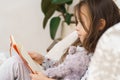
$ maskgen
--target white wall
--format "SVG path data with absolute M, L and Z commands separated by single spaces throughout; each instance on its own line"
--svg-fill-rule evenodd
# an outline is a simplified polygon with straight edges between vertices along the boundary
M 0 0 L 0 52 L 7 52 L 8 54 L 9 48 L 9 40 L 10 34 L 14 34 L 13 35 L 16 41 L 23 44 L 25 49 L 28 51 L 38 51 L 42 53 L 46 53 L 46 49 L 50 44 L 53 41 L 50 39 L 49 32 L 49 27 L 46 27 L 46 28 L 44 31 L 42 26 L 43 16 L 44 16 L 42 12 L 41 11 L 41 6 L 40 4 L 41 0 Z

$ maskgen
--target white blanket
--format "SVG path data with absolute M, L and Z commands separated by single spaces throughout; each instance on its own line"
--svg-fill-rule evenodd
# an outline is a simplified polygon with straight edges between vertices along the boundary
M 5 53 L 0 53 L 0 65 L 8 58 L 3 54 Z

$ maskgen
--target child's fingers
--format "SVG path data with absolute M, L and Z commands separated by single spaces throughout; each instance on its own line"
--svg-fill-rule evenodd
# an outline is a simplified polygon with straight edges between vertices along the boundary
M 34 74 L 30 74 L 30 77 L 34 76 L 32 75 Z
M 31 56 L 30 57 L 34 59 L 35 57 L 36 59 L 36 53 L 34 52 L 29 52 L 27 53 Z
M 34 74 L 30 74 L 30 77 L 33 78 L 34 76 Z
M 41 75 L 42 73 L 37 71 L 36 70 L 34 74 Z
M 39 77 L 39 75 L 37 74 L 30 74 L 31 79 L 34 80 L 40 80 Z
M 36 71 L 33 73 L 38 74 L 38 72 Z
M 33 79 L 37 77 L 37 75 L 35 74 L 30 74 L 30 77 Z

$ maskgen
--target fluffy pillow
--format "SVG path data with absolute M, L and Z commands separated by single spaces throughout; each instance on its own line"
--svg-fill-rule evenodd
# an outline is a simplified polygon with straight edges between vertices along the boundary
M 90 65 L 88 69 L 88 79 L 86 80 L 120 80 L 120 23 L 119 23 L 115 25 L 106 31 L 100 39 L 98 43 L 93 57 L 92 57 Z

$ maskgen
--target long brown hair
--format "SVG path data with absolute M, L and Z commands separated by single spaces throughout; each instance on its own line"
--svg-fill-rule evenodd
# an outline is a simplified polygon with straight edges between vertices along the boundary
M 96 45 L 98 41 L 101 36 L 107 29 L 111 27 L 115 24 L 119 22 L 120 22 L 120 16 L 119 9 L 116 4 L 115 4 L 113 0 L 81 0 L 79 4 L 76 5 L 75 10 L 76 13 L 74 14 L 77 14 L 80 20 L 81 15 L 80 17 L 80 12 L 81 6 L 85 4 L 86 6 L 87 4 L 90 13 L 91 19 L 90 30 L 89 28 L 88 34 L 84 40 L 82 44 L 84 48 L 88 50 L 88 52 L 94 52 Z M 103 30 L 101 32 L 98 27 L 99 21 L 100 19 L 104 19 L 106 22 L 106 24 Z M 85 27 L 84 29 L 86 29 Z

